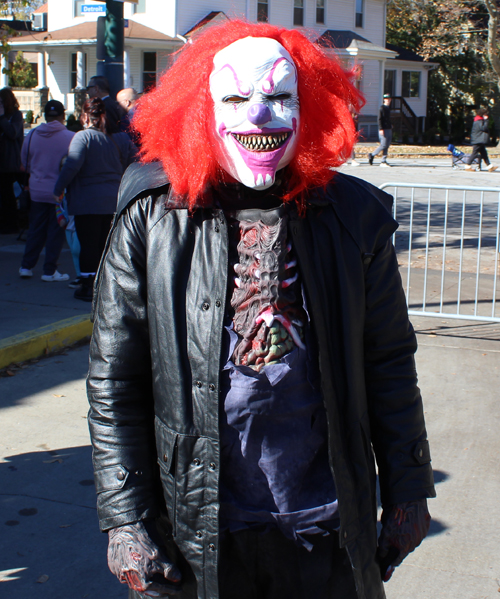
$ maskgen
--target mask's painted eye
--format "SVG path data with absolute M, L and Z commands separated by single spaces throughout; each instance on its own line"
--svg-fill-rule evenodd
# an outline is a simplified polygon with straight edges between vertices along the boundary
M 235 95 L 225 97 L 222 101 L 225 103 L 240 103 L 248 101 L 248 98 L 243 97 Z
M 267 97 L 271 100 L 278 101 L 283 101 L 287 100 L 291 98 L 291 94 L 289 93 L 287 93 L 283 92 L 285 93 L 280 93 L 275 95 L 271 95 Z

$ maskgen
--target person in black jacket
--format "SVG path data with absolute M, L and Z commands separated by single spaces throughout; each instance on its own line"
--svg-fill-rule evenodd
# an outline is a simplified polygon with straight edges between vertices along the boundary
M 103 76 L 95 76 L 90 79 L 86 89 L 90 99 L 96 97 L 102 99 L 105 105 L 106 111 L 107 130 L 110 135 L 116 133 L 120 132 L 120 114 L 117 102 L 110 96 L 110 87 L 107 78 Z
M 372 165 L 375 156 L 377 156 L 382 150 L 383 156 L 380 165 L 382 167 L 386 167 L 390 166 L 387 162 L 387 154 L 392 141 L 392 124 L 390 114 L 390 107 L 392 99 L 389 94 L 384 94 L 383 99 L 383 103 L 379 110 L 378 119 L 379 136 L 380 144 L 374 152 L 368 154 L 369 165 Z
M 472 153 L 468 158 L 467 162 L 465 165 L 465 170 L 473 170 L 472 163 L 476 160 L 478 156 L 486 163 L 488 172 L 495 171 L 498 167 L 491 164 L 488 155 L 486 148 L 486 145 L 489 141 L 489 124 L 487 110 L 484 108 L 479 108 L 476 113 L 473 124 L 470 137 L 470 142 L 473 147 Z M 479 170 L 481 170 L 481 164 L 479 161 Z
M 10 88 L 6 87 L 0 90 L 0 234 L 18 233 L 18 216 L 13 185 L 20 176 L 21 166 L 21 150 L 24 133 L 24 124 L 18 101 Z
M 361 96 L 343 69 L 298 31 L 233 21 L 209 29 L 183 49 L 157 88 L 140 99 L 134 121 L 143 141 L 144 163 L 131 166 L 124 176 L 114 223 L 95 283 L 94 322 L 88 382 L 89 416 L 100 527 L 108 533 L 108 567 L 130 589 L 130 599 L 176 594 L 183 599 L 331 599 L 384 599 L 383 582 L 427 534 L 430 521 L 426 499 L 434 496 L 430 455 L 414 364 L 415 336 L 410 324 L 391 237 L 397 226 L 390 214 L 391 197 L 364 181 L 331 171 L 350 157 L 356 134 L 349 110 L 360 107 Z M 376 456 L 383 509 L 381 536 L 377 536 Z

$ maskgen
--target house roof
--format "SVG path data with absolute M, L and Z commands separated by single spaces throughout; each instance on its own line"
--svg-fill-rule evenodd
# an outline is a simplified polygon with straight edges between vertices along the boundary
M 320 37 L 316 39 L 316 43 L 326 49 L 336 50 L 343 54 L 363 58 L 394 58 L 395 52 L 386 48 L 374 44 L 367 39 L 352 31 L 348 30 L 326 30 Z
M 209 24 L 214 24 L 221 21 L 225 20 L 229 20 L 226 14 L 222 11 L 211 11 L 202 19 L 198 22 L 184 34 L 184 37 L 191 37 L 196 34 L 200 30 Z
M 97 38 L 97 21 L 86 21 L 86 22 L 66 28 L 50 31 L 44 31 L 38 32 L 34 31 L 26 32 L 21 32 L 17 35 L 9 39 L 10 44 L 35 42 L 39 43 L 48 42 L 93 40 Z M 153 29 L 129 19 L 129 26 L 124 28 L 124 34 L 125 40 L 130 39 L 168 41 L 177 42 L 179 41 Z
M 38 7 L 35 11 L 34 9 L 33 13 L 48 13 L 48 2 Z
M 405 49 L 389 43 L 386 43 L 387 50 L 388 49 L 398 53 L 396 60 L 400 60 L 418 62 L 426 62 L 423 57 L 410 50 Z

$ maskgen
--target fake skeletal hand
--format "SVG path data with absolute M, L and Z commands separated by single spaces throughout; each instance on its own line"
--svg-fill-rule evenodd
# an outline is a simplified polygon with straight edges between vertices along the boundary
M 388 582 L 395 568 L 400 565 L 407 555 L 417 547 L 427 535 L 429 529 L 431 518 L 427 508 L 427 500 L 423 499 L 405 503 L 397 504 L 384 511 L 382 515 L 382 530 L 378 542 L 377 556 L 383 581 Z
M 181 591 L 180 581 L 181 577 L 179 570 L 164 556 L 159 548 L 152 540 L 144 522 L 137 522 L 112 529 L 108 533 L 108 565 L 112 573 L 116 575 L 121 583 L 127 584 L 132 590 L 140 592 L 149 597 L 165 597 Z

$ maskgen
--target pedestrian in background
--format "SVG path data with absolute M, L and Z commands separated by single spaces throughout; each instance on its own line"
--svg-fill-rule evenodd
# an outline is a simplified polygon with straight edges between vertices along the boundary
M 392 141 L 392 125 L 390 113 L 390 108 L 392 97 L 388 94 L 384 94 L 383 99 L 383 103 L 379 110 L 378 118 L 379 138 L 380 144 L 374 152 L 368 154 L 369 165 L 372 165 L 375 155 L 376 157 L 381 151 L 383 155 L 380 165 L 382 167 L 387 167 L 391 166 L 387 162 L 387 154 Z
M 110 228 L 117 201 L 118 190 L 124 170 L 135 160 L 136 149 L 126 133 L 110 133 L 107 129 L 106 110 L 104 102 L 99 98 L 91 98 L 84 103 L 81 120 L 84 130 L 76 133 L 71 141 L 69 152 L 53 191 L 57 199 L 67 188 L 67 202 L 69 215 L 74 215 L 76 231 L 80 244 L 80 283 L 75 290 L 74 298 L 86 301 L 92 301 L 94 279 Z
M 32 270 L 37 263 L 43 248 L 45 247 L 45 258 L 41 280 L 49 282 L 69 281 L 69 275 L 58 273 L 57 264 L 65 238 L 65 231 L 58 223 L 56 212 L 57 202 L 53 195 L 53 189 L 59 175 L 61 161 L 67 154 L 74 133 L 67 130 L 64 124 L 65 118 L 65 110 L 63 104 L 56 100 L 51 100 L 44 106 L 44 114 L 46 122 L 33 129 L 26 137 L 22 149 L 21 158 L 29 177 L 29 186 L 31 201 L 29 225 L 24 254 L 19 272 L 20 278 L 31 278 L 33 274 Z
M 21 148 L 23 143 L 24 129 L 23 117 L 17 99 L 10 88 L 6 87 L 0 90 L 0 234 L 18 233 L 18 218 L 16 200 L 13 187 L 15 182 L 20 177 L 21 165 Z
M 92 76 L 86 89 L 90 99 L 95 98 L 100 98 L 104 103 L 106 111 L 107 130 L 111 133 L 116 133 L 120 131 L 120 115 L 117 103 L 110 95 L 110 87 L 107 78 L 103 76 Z
M 116 95 L 118 107 L 120 114 L 120 130 L 128 134 L 131 139 L 136 146 L 139 147 L 139 137 L 132 127 L 131 123 L 139 96 L 136 90 L 132 88 L 126 88 L 119 91 Z
M 489 141 L 489 124 L 487 110 L 484 108 L 480 108 L 476 111 L 470 137 L 470 142 L 473 147 L 472 153 L 468 158 L 464 168 L 469 171 L 473 169 L 472 165 L 474 160 L 479 156 L 479 170 L 481 170 L 481 158 L 486 163 L 488 172 L 495 171 L 498 167 L 491 164 L 488 155 L 486 148 L 486 145 Z

